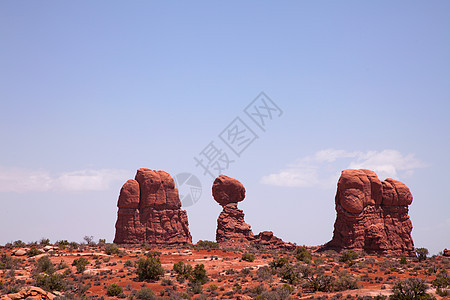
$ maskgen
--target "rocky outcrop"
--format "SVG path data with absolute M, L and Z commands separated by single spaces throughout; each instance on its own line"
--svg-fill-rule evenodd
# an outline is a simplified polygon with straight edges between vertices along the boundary
M 217 223 L 216 238 L 217 242 L 223 246 L 240 246 L 254 244 L 270 249 L 277 249 L 286 248 L 291 249 L 296 247 L 293 244 L 287 243 L 276 237 L 269 231 L 265 231 L 255 236 L 252 231 L 251 226 L 245 222 L 243 211 L 237 207 L 237 203 L 244 200 L 245 196 L 245 189 L 241 182 L 225 175 L 221 175 L 213 182 L 212 192 L 214 199 L 224 208 L 219 216 Z
M 412 202 L 412 196 L 408 187 L 401 182 L 391 179 L 380 181 L 375 172 L 364 169 L 357 170 L 349 169 L 343 171 L 339 180 L 335 200 L 335 204 L 337 213 L 332 240 L 325 245 L 323 249 L 334 249 L 339 250 L 344 249 L 363 250 L 369 253 L 373 253 L 414 256 L 414 244 L 411 236 L 412 224 L 408 215 L 408 207 Z
M 56 296 L 53 294 L 42 289 L 38 287 L 33 286 L 29 286 L 27 287 L 23 287 L 20 291 L 16 293 L 12 293 L 1 296 L 0 295 L 0 300 L 10 300 L 29 299 L 36 299 L 49 300 L 53 300 Z
M 156 171 L 144 168 L 138 169 L 134 180 L 130 179 L 122 187 L 117 204 L 118 208 L 118 216 L 116 224 L 116 231 L 114 243 L 123 244 L 139 244 L 143 243 L 154 244 L 165 244 L 192 243 L 192 238 L 188 226 L 187 212 L 181 209 L 181 203 L 178 195 L 178 191 L 170 174 L 163 171 Z
M 281 239 L 275 236 L 274 235 L 272 231 L 264 231 L 257 234 L 259 235 L 254 236 L 254 244 L 255 244 L 267 249 L 274 249 L 272 250 L 281 249 L 285 249 L 292 250 L 296 248 L 295 244 L 285 242 Z

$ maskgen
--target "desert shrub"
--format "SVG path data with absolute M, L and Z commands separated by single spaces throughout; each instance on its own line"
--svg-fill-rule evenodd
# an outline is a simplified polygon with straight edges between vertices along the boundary
M 300 278 L 299 273 L 294 266 L 290 265 L 291 264 L 286 264 L 278 270 L 278 274 L 282 280 L 282 281 L 286 282 L 290 284 L 297 284 Z
M 269 267 L 265 266 L 262 267 L 256 270 L 256 276 L 257 274 L 258 281 L 272 281 L 273 279 L 273 275 L 272 271 Z
M 200 282 L 191 282 L 190 285 L 190 289 L 193 294 L 198 294 L 202 293 L 202 286 Z
M 107 295 L 112 297 L 117 296 L 122 293 L 122 287 L 114 283 L 112 284 L 110 284 L 107 288 Z
M 43 275 L 39 275 L 36 279 L 35 285 L 47 291 L 52 292 L 55 290 L 60 291 L 64 291 L 66 286 L 66 282 L 60 274 L 53 274 L 49 275 L 45 274 Z
M 217 249 L 219 248 L 219 244 L 215 242 L 206 240 L 199 240 L 197 244 L 193 247 L 197 250 L 204 250 L 213 249 Z
M 147 252 L 146 256 L 149 257 L 159 257 L 161 254 L 161 252 L 153 250 L 151 250 Z
M 425 292 L 428 288 L 423 279 L 412 277 L 414 278 L 409 278 L 403 281 L 397 282 L 392 288 L 393 294 L 388 299 L 395 300 L 412 300 L 419 299 L 423 300 L 428 299 L 434 299 L 430 295 Z
M 436 288 L 436 294 L 444 298 L 445 298 L 450 295 L 450 294 L 449 290 L 440 288 Z
M 315 276 L 312 276 L 307 280 L 303 286 L 305 288 L 310 290 L 314 292 L 316 291 L 329 292 L 333 290 L 334 284 L 335 282 L 334 277 L 327 275 L 321 274 L 319 274 Z
M 303 265 L 299 264 L 301 265 L 296 265 L 296 267 L 300 274 L 302 274 L 303 279 L 304 278 L 307 278 L 311 276 L 313 274 L 313 270 L 310 266 L 306 265 Z
M 117 245 L 109 243 L 107 244 L 105 244 L 105 248 L 104 250 L 107 255 L 117 254 L 119 253 L 119 249 L 118 249 Z
M 280 268 L 288 264 L 289 264 L 289 262 L 287 258 L 283 257 L 273 259 L 270 263 L 269 261 L 269 266 L 273 269 L 275 270 Z
M 246 267 L 242 269 L 241 268 L 241 273 L 243 276 L 244 277 L 245 277 L 250 274 L 251 270 L 251 268 Z
M 402 256 L 404 257 L 401 257 L 399 263 L 403 265 L 406 265 L 407 264 L 407 260 L 406 257 Z
M 293 287 L 287 284 L 283 284 L 283 285 L 277 288 L 276 292 L 279 297 L 279 299 L 288 299 L 292 293 L 293 293 L 294 289 Z
M 191 265 L 187 264 L 186 264 L 182 261 L 178 261 L 180 262 L 175 263 L 173 267 L 173 269 L 177 274 L 177 279 L 182 279 L 184 280 L 189 278 L 192 273 L 193 268 L 192 267 Z
M 419 261 L 422 261 L 426 260 L 429 253 L 428 249 L 424 248 L 417 248 L 415 249 L 416 255 Z
M 47 238 L 42 238 L 39 243 L 41 245 L 45 246 L 50 244 L 50 240 Z
M 78 273 L 81 273 L 85 271 L 86 267 L 89 263 L 89 262 L 86 258 L 82 257 L 76 259 L 72 262 L 72 266 L 75 266 L 77 270 Z
M 208 281 L 208 277 L 204 266 L 203 264 L 196 264 L 192 272 L 190 279 L 191 282 L 196 283 L 204 284 L 205 283 Z
M 245 261 L 252 262 L 255 260 L 255 255 L 251 253 L 244 253 L 241 258 L 241 259 Z
M 340 273 L 336 280 L 335 279 L 334 288 L 336 291 L 340 291 L 357 289 L 358 287 L 357 281 L 354 277 L 349 274 L 344 273 Z
M 12 269 L 16 263 L 16 261 L 10 256 L 6 254 L 1 254 L 0 259 L 0 269 Z
M 30 257 L 38 255 L 42 253 L 42 251 L 41 251 L 35 247 L 33 245 L 29 251 L 28 249 L 27 255 Z
M 66 240 L 61 240 L 59 241 L 58 241 L 54 244 L 60 249 L 65 249 L 67 245 L 68 246 L 70 243 Z
M 450 285 L 450 277 L 448 276 L 448 272 L 445 270 L 441 270 L 441 272 L 437 274 L 435 279 L 431 282 L 434 287 L 439 288 L 445 288 Z
M 250 293 L 254 296 L 260 295 L 267 290 L 265 286 L 263 284 L 259 284 L 254 287 L 250 289 Z
M 295 251 L 295 257 L 300 261 L 304 261 L 302 262 L 308 263 L 311 261 L 312 257 L 311 253 L 304 247 L 300 246 L 301 247 L 297 247 Z
M 207 289 L 208 292 L 216 291 L 218 288 L 218 286 L 214 284 L 210 284 Z
M 342 253 L 339 259 L 339 261 L 346 263 L 347 263 L 350 265 L 351 265 L 355 262 L 353 261 L 358 258 L 358 254 L 355 252 L 351 250 L 347 250 Z
M 136 299 L 147 300 L 154 300 L 158 298 L 155 296 L 153 291 L 149 288 L 143 288 L 138 291 L 137 291 L 135 295 Z
M 13 245 L 16 247 L 22 247 L 26 245 L 22 240 L 17 240 L 13 242 Z
M 95 245 L 95 242 L 93 242 L 94 237 L 92 236 L 84 236 L 83 238 L 85 241 L 87 245 Z
M 124 266 L 127 267 L 132 267 L 133 266 L 133 262 L 131 260 L 127 260 L 124 262 Z
M 54 265 L 53 264 L 50 259 L 46 256 L 43 256 L 36 261 L 36 268 L 37 272 L 42 273 L 50 274 L 54 273 L 55 269 Z
M 145 259 L 143 258 L 139 259 L 137 263 L 136 273 L 137 273 L 139 280 L 143 281 L 144 280 L 158 280 L 160 276 L 164 274 L 164 270 L 161 265 L 160 259 L 156 257 L 149 257 Z

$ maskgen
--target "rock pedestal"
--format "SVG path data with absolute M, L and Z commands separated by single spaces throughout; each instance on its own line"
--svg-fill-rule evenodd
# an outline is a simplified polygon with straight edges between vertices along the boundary
M 216 239 L 218 243 L 224 246 L 236 246 L 249 245 L 250 243 L 271 249 L 277 249 L 286 248 L 291 249 L 296 247 L 293 244 L 287 243 L 276 237 L 269 231 L 265 231 L 255 236 L 252 231 L 251 226 L 245 222 L 243 211 L 237 207 L 237 203 L 244 200 L 245 196 L 245 189 L 241 182 L 225 175 L 221 175 L 213 182 L 212 192 L 214 199 L 224 208 L 217 221 Z

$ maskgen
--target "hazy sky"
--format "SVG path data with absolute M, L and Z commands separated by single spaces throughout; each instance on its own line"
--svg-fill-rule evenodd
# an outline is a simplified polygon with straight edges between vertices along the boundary
M 223 173 L 240 180 L 247 189 L 247 198 L 239 204 L 254 232 L 271 230 L 284 240 L 308 245 L 323 244 L 331 239 L 335 217 L 334 200 L 337 180 L 342 169 L 363 167 L 375 170 L 381 179 L 392 177 L 403 181 L 412 191 L 414 199 L 410 209 L 415 247 L 427 247 L 433 254 L 450 246 L 450 158 L 450 1 L 291 1 L 161 2 L 139 1 L 0 1 L 0 244 L 17 240 L 34 241 L 46 236 L 53 241 L 64 239 L 79 241 L 87 234 L 113 241 L 120 186 L 141 167 L 168 171 L 172 176 L 184 172 L 193 173 L 201 182 L 202 194 L 198 202 L 187 207 L 192 239 L 215 239 L 216 221 L 221 209 L 211 196 L 212 178 L 195 163 L 216 147 L 216 157 L 231 161 Z M 266 110 L 257 96 L 265 92 Z M 252 115 L 255 103 L 262 116 Z M 233 129 L 245 133 L 233 137 Z M 240 149 L 232 151 L 227 141 Z

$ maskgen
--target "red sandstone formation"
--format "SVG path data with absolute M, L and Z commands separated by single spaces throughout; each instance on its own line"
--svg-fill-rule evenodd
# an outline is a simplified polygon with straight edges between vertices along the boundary
M 265 231 L 255 236 L 251 230 L 251 226 L 244 221 L 244 214 L 242 210 L 237 208 L 237 202 L 242 201 L 245 197 L 245 188 L 239 181 L 230 177 L 221 174 L 213 183 L 212 192 L 214 199 L 224 208 L 219 216 L 217 223 L 216 239 L 219 244 L 230 246 L 240 244 L 247 245 L 251 242 L 266 248 L 273 249 L 285 248 L 290 249 L 296 248 L 293 244 L 287 243 L 276 237 L 269 231 Z
M 412 224 L 408 215 L 408 207 L 412 202 L 412 196 L 408 187 L 399 181 L 388 179 L 381 182 L 373 171 L 363 169 L 357 170 L 349 169 L 343 171 L 339 180 L 335 201 L 337 216 L 334 227 L 333 239 L 325 245 L 323 249 L 350 249 L 385 254 L 414 256 L 414 244 L 411 236 Z
M 139 244 L 143 243 L 156 244 L 192 243 L 192 238 L 189 231 L 187 214 L 185 210 L 181 210 L 181 203 L 178 195 L 178 191 L 170 174 L 163 171 L 155 171 L 144 168 L 138 169 L 134 180 L 130 179 L 123 186 L 120 192 L 117 206 L 119 207 L 114 243 L 123 244 Z

